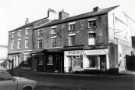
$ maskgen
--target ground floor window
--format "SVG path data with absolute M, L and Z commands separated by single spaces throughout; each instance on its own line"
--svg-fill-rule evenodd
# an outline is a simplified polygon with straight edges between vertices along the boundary
M 87 55 L 88 59 L 89 63 L 88 61 L 89 65 L 88 64 L 89 67 L 87 68 L 94 68 L 92 69 L 96 68 L 95 69 L 99 67 L 100 57 L 98 56 Z
M 49 55 L 48 57 L 48 61 L 47 65 L 53 65 L 53 55 Z
M 24 67 L 22 68 L 30 69 L 32 63 L 31 59 L 32 61 L 31 55 L 30 54 L 26 54 L 25 52 L 22 64 L 24 64 L 22 66 Z

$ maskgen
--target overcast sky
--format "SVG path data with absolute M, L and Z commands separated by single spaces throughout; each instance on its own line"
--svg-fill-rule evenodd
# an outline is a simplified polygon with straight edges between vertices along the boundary
M 24 24 L 25 18 L 27 18 L 28 17 L 30 21 L 31 21 L 46 17 L 46 13 L 48 8 L 52 8 L 56 10 L 57 12 L 63 9 L 67 12 L 70 13 L 70 16 L 75 15 L 82 13 L 84 13 L 92 10 L 93 7 L 98 6 L 101 8 L 110 7 L 110 6 L 119 5 L 123 8 L 125 12 L 135 20 L 135 0 L 0 0 L 0 45 L 7 45 L 8 43 L 8 31 L 11 30 L 12 30 Z

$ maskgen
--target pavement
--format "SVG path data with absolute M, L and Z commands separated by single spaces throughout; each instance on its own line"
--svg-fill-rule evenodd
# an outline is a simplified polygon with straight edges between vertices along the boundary
M 131 75 L 135 75 L 135 71 L 131 71 L 127 70 L 128 71 L 121 72 L 121 74 L 126 74 Z

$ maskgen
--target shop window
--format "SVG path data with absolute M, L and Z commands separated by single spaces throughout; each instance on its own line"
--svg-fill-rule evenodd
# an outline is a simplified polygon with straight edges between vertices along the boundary
M 43 60 L 40 58 L 38 61 L 38 65 L 41 66 L 43 65 Z
M 70 46 L 74 46 L 75 44 L 75 35 L 71 35 L 73 36 L 69 36 L 68 41 L 68 45 Z
M 97 24 L 96 26 L 96 20 L 88 20 L 88 28 L 96 28 Z
M 88 45 L 95 45 L 95 41 L 96 35 L 95 33 L 88 33 Z
M 93 68 L 97 69 L 99 66 L 99 60 L 98 56 L 87 56 L 89 61 L 89 67 L 87 68 Z
M 25 65 L 29 64 L 28 60 L 29 56 L 30 55 L 24 54 L 24 64 L 27 64 Z
M 50 55 L 48 57 L 48 65 L 53 65 L 53 57 L 54 56 Z

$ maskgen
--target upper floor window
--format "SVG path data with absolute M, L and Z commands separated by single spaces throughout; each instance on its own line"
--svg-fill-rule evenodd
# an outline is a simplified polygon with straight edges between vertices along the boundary
M 28 35 L 29 33 L 30 28 L 25 28 L 25 35 Z
M 17 36 L 20 37 L 21 37 L 21 31 L 23 30 L 19 30 L 17 33 Z
M 14 40 L 11 40 L 10 46 L 11 44 L 10 48 L 13 49 L 14 47 Z
M 74 46 L 75 44 L 75 40 L 76 42 L 75 37 L 77 35 L 70 35 L 68 38 L 68 45 L 70 46 Z
M 11 32 L 10 31 L 9 36 L 12 40 L 14 37 L 14 33 L 16 32 Z
M 57 47 L 57 42 L 56 37 L 52 38 L 51 39 L 52 47 Z
M 94 33 L 89 32 L 88 35 L 88 45 L 95 45 L 95 43 L 96 33 L 92 32 Z
M 70 32 L 75 31 L 75 22 L 71 22 L 73 23 L 69 23 L 69 30 Z
M 18 49 L 22 48 L 21 47 L 21 39 L 18 39 L 17 46 Z
M 57 47 L 57 42 L 56 37 L 57 39 L 56 30 L 56 26 L 52 26 L 54 27 L 51 27 L 50 36 L 52 47 Z
M 38 41 L 38 48 L 43 48 L 43 41 L 44 40 L 40 39 Z
M 42 34 L 42 30 L 40 29 L 39 28 L 36 32 L 36 33 L 39 38 Z
M 29 46 L 29 44 L 28 39 L 25 39 L 25 48 L 28 48 Z
M 96 21 L 96 19 L 89 19 L 88 22 L 88 28 L 95 28 L 97 26 Z

